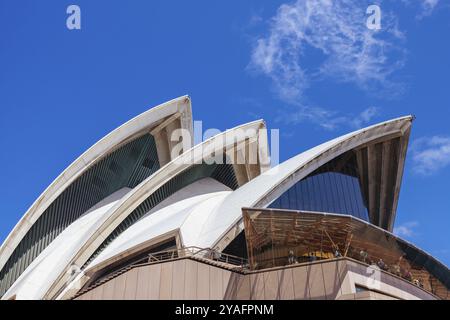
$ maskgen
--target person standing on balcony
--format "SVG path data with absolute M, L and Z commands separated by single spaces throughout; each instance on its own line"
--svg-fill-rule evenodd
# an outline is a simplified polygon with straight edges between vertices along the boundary
M 289 251 L 288 260 L 288 264 L 294 264 L 298 263 L 297 259 L 294 254 L 293 250 L 291 250 Z
M 365 263 L 367 263 L 368 258 L 368 254 L 366 250 L 364 249 L 363 248 L 360 252 L 360 256 L 361 260 Z

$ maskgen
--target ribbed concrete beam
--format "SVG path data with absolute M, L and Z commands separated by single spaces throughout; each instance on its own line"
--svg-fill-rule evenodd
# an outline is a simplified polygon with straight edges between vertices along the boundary
M 345 153 L 352 151 L 356 152 L 360 172 L 361 184 L 366 200 L 366 205 L 372 208 L 369 213 L 370 221 L 391 231 L 395 215 L 396 205 L 398 198 L 409 132 L 413 118 L 411 115 L 371 126 L 348 134 L 332 140 L 304 152 L 265 172 L 231 194 L 215 214 L 218 220 L 228 220 L 223 223 L 230 223 L 228 229 L 219 236 L 212 248 L 222 251 L 237 235 L 237 231 L 242 230 L 243 226 L 241 207 L 266 207 L 288 190 L 295 184 L 322 166 Z M 386 215 L 381 218 L 379 212 L 380 211 L 381 155 L 382 145 L 376 148 L 376 144 L 382 143 L 402 136 L 402 150 L 397 158 L 392 157 L 396 164 L 396 175 L 392 209 L 386 211 Z
M 82 266 L 118 226 L 123 221 L 141 204 L 154 193 L 163 185 L 182 173 L 202 160 L 216 154 L 219 139 L 224 141 L 223 147 L 227 150 L 235 148 L 245 142 L 245 138 L 240 135 L 233 135 L 240 130 L 253 130 L 257 133 L 257 129 L 264 128 L 264 123 L 261 121 L 255 121 L 227 131 L 207 140 L 201 144 L 195 146 L 164 166 L 123 198 L 117 205 L 110 209 L 111 213 L 108 217 L 89 239 L 85 241 L 84 245 L 72 259 L 73 260 L 67 262 L 65 270 L 59 274 L 58 278 L 46 293 L 45 298 L 53 299 L 54 298 L 64 298 L 71 295 L 71 291 L 68 287 L 66 291 L 60 291 L 66 289 L 68 276 L 67 270 L 73 264 Z M 203 149 L 203 153 L 198 151 Z
M 75 214 L 65 209 L 47 217 L 43 217 L 53 206 L 58 205 L 57 200 L 66 193 L 70 193 L 70 200 L 75 204 L 79 197 L 76 192 L 72 190 L 76 182 L 107 157 L 124 146 L 149 132 L 153 127 L 174 114 L 179 114 L 179 122 L 182 128 L 188 130 L 192 133 L 192 120 L 190 100 L 188 96 L 184 96 L 165 103 L 153 108 L 130 120 L 100 140 L 77 159 L 62 173 L 52 183 L 33 204 L 6 239 L 0 249 L 0 268 L 4 274 L 7 268 L 6 264 L 17 264 L 17 258 L 12 255 L 23 247 L 27 249 L 25 253 L 15 254 L 21 259 L 20 264 L 20 272 L 8 273 L 7 278 L 2 280 L 3 285 L 7 281 L 8 284 L 4 290 L 20 275 L 22 269 L 30 263 L 55 237 L 61 230 L 57 225 L 66 214 L 76 218 Z M 42 233 L 42 228 L 36 228 L 37 223 L 44 219 L 52 232 Z M 123 170 L 115 163 L 111 163 L 105 170 L 115 171 L 116 169 Z M 44 238 L 37 246 L 25 240 L 30 238 L 37 239 Z M 93 181 L 92 186 L 106 184 L 98 177 Z M 86 192 L 86 188 L 81 188 L 78 193 Z M 141 173 L 132 172 L 132 177 Z M 131 156 L 140 156 L 136 154 Z
M 355 150 L 359 171 L 360 183 L 364 194 L 364 198 L 368 211 L 370 222 L 386 230 L 392 231 L 393 224 L 399 196 L 400 187 L 406 153 L 407 143 L 409 136 L 409 130 L 405 131 L 408 136 L 400 135 L 395 135 L 389 136 L 384 139 L 377 139 L 375 142 L 367 144 Z
M 382 143 L 381 158 L 382 156 L 381 165 L 381 170 L 380 193 L 380 198 L 379 221 L 379 225 L 385 225 L 385 221 L 386 221 L 389 214 L 388 212 L 393 205 L 386 203 L 390 200 L 389 193 L 391 190 L 389 181 L 391 180 L 390 175 L 391 171 L 390 168 L 395 165 L 390 161 L 392 158 L 392 140 Z

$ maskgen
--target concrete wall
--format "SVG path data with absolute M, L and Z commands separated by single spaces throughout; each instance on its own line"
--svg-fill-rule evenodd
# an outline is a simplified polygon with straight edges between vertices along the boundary
M 280 299 L 390 299 L 394 298 L 409 299 L 434 299 L 434 297 L 417 287 L 401 279 L 382 273 L 379 283 L 375 283 L 377 291 L 356 292 L 355 285 L 365 285 L 373 281 L 366 276 L 367 268 L 353 261 L 344 259 L 338 260 L 331 260 L 305 265 L 299 265 L 246 274 L 237 273 L 199 261 L 186 258 L 152 265 L 137 267 L 81 295 L 76 298 L 81 300 L 104 299 L 202 299 L 206 300 L 225 299 L 236 300 L 243 299 L 247 300 Z

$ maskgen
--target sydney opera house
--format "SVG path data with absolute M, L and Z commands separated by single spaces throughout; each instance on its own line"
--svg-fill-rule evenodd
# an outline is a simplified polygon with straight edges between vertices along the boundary
M 190 97 L 184 96 L 155 107 L 132 119 L 110 133 L 87 150 L 56 178 L 32 205 L 13 229 L 0 248 L 0 297 L 5 300 L 38 299 L 67 299 L 86 300 L 109 299 L 256 299 L 295 299 L 368 300 L 381 299 L 422 300 L 449 299 L 450 273 L 447 267 L 429 254 L 397 236 L 393 232 L 410 132 L 413 118 L 408 116 L 381 123 L 347 134 L 303 152 L 280 164 L 271 164 L 267 131 L 263 120 L 251 122 L 218 134 L 193 146 L 193 126 Z M 182 136 L 181 143 L 172 137 L 177 131 L 191 134 Z

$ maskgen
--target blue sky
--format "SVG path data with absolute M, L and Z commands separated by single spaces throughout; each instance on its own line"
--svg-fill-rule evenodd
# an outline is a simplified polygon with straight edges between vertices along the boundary
M 315 145 L 360 127 L 403 115 L 414 114 L 417 118 L 414 123 L 397 216 L 396 232 L 450 266 L 450 183 L 450 40 L 450 4 L 444 0 L 385 0 L 381 1 L 349 0 L 334 1 L 332 6 L 327 0 L 279 1 L 100 1 L 46 1 L 0 0 L 0 178 L 0 242 L 4 239 L 30 205 L 58 174 L 91 145 L 119 125 L 150 107 L 184 94 L 191 95 L 195 120 L 202 120 L 204 128 L 224 129 L 263 117 L 270 128 L 280 128 L 280 157 L 282 161 Z M 375 31 L 366 28 L 366 7 L 376 2 L 382 11 L 381 30 Z M 66 25 L 66 9 L 72 3 L 81 7 L 81 30 L 67 30 Z

